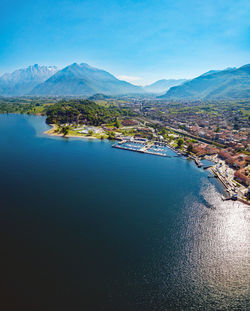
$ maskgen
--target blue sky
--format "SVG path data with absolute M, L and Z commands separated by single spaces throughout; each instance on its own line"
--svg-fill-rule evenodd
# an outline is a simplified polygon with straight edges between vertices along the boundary
M 212 69 L 222 69 L 228 67 L 240 66 L 250 62 L 250 0 L 143 0 L 93 0 L 89 1 L 67 0 L 31 0 L 20 1 L 0 0 L 0 73 L 8 72 L 35 63 L 47 65 L 56 65 L 60 67 L 76 62 L 85 62 L 108 71 L 119 77 L 123 77 L 137 84 L 148 83 L 161 78 L 190 78 Z

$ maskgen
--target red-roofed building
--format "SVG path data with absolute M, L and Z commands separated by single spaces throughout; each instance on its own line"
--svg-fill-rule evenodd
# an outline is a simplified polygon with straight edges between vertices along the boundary
M 248 186 L 250 185 L 250 177 L 246 175 L 246 171 L 243 169 L 239 170 L 237 170 L 234 174 L 234 176 L 235 180 L 236 180 L 245 185 Z
M 122 120 L 122 122 L 121 122 L 123 126 L 134 126 L 138 125 L 138 122 L 134 120 L 128 119 L 124 119 L 126 120 Z

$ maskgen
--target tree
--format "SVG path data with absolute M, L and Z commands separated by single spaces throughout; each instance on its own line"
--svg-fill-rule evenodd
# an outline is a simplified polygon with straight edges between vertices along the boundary
M 56 120 L 55 125 L 54 131 L 58 133 L 62 133 L 62 126 L 60 124 L 60 122 L 59 124 Z
M 120 128 L 121 124 L 118 118 L 117 117 L 114 125 L 116 128 Z
M 153 137 L 153 133 L 149 133 L 148 135 L 148 139 L 151 140 L 153 140 L 154 136 Z
M 94 132 L 93 130 L 89 130 L 88 132 L 88 136 L 93 136 Z
M 87 100 L 70 100 L 68 101 L 62 101 L 53 105 L 49 106 L 46 111 L 47 118 L 46 121 L 49 124 L 54 124 L 56 121 L 61 124 L 70 123 L 70 124 L 74 123 L 78 124 L 82 122 L 97 126 L 106 123 L 114 122 L 115 119 L 116 126 L 119 127 L 121 122 L 117 119 L 125 115 L 135 116 L 135 113 L 129 108 L 121 108 L 113 106 L 105 107 L 99 105 L 94 102 Z
M 235 123 L 234 125 L 234 129 L 237 130 L 241 129 L 240 128 L 238 123 Z
M 70 129 L 69 126 L 63 126 L 61 132 L 62 130 L 63 136 L 66 136 L 69 132 Z
M 215 131 L 216 133 L 220 132 L 220 127 L 218 125 Z
M 169 135 L 168 138 L 170 142 L 174 140 L 174 136 L 173 135 Z
M 187 152 L 190 153 L 194 152 L 193 151 L 193 145 L 191 144 L 189 144 L 187 148 Z
M 162 136 L 167 135 L 167 130 L 164 128 L 163 128 L 160 133 Z
M 184 142 L 183 138 L 179 138 L 177 141 L 177 144 L 180 149 L 183 145 L 184 143 Z
M 164 134 L 163 136 L 165 141 L 166 140 L 168 139 L 168 134 Z
M 115 137 L 115 133 L 113 132 L 109 132 L 108 134 L 108 138 L 109 140 L 113 140 Z

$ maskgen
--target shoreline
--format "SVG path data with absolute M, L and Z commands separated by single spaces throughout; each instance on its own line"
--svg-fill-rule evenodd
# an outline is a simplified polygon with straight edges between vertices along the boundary
M 64 136 L 63 134 L 55 133 L 54 131 L 56 127 L 56 125 L 54 124 L 50 124 L 51 128 L 43 133 L 44 134 L 50 136 L 60 137 L 67 138 L 75 138 L 95 140 L 100 140 L 101 142 L 101 139 L 93 136 L 89 136 L 73 135 L 69 134 Z M 232 192 L 231 188 L 231 184 L 230 186 L 225 183 L 227 182 L 223 180 L 222 176 L 219 175 L 214 168 L 215 162 L 211 160 L 210 161 L 214 163 L 211 167 L 208 168 L 208 171 L 212 173 L 214 177 L 216 177 L 220 183 L 224 188 L 226 192 L 230 197 L 231 198 L 226 198 L 224 194 L 223 197 L 224 197 L 223 201 L 226 200 L 231 199 L 233 194 L 230 192 Z M 195 160 L 195 158 L 189 156 L 180 150 L 165 142 L 165 144 L 169 149 L 173 151 L 179 156 L 184 156 L 187 160 L 189 159 L 193 160 L 198 167 L 201 167 L 199 166 L 198 166 Z M 237 201 L 238 201 L 249 206 L 250 202 L 241 197 L 236 200 Z M 199 161 L 199 158 L 196 159 Z M 118 139 L 113 139 L 116 140 Z
M 89 139 L 98 140 L 102 140 L 98 138 L 93 136 L 88 136 L 74 135 L 68 134 L 70 135 L 65 135 L 57 133 L 54 132 L 56 127 L 56 126 L 57 125 L 53 124 L 48 125 L 52 128 L 42 133 L 48 136 L 53 136 L 67 138 L 72 138 L 70 137 L 74 138 Z
M 246 205 L 250 206 L 250 202 L 243 197 L 238 195 L 240 194 L 238 193 L 237 192 L 232 190 L 232 186 L 227 179 L 219 174 L 214 167 L 215 163 L 214 165 L 208 168 L 208 172 L 209 170 L 213 175 L 220 183 L 224 188 L 227 193 L 228 193 L 229 197 L 225 197 L 223 201 L 226 200 L 238 201 Z M 237 194 L 237 199 L 234 200 L 233 197 L 234 194 Z

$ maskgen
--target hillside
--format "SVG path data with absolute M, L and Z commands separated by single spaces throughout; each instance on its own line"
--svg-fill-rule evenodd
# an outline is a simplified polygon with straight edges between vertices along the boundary
M 211 71 L 204 74 L 192 80 L 188 81 L 181 85 L 170 88 L 165 95 L 161 96 L 162 98 L 178 100 L 185 100 L 208 99 L 241 99 L 250 98 L 250 64 L 237 68 L 229 68 L 224 70 L 218 71 Z
M 111 74 L 103 70 L 92 67 L 87 64 L 83 63 L 79 64 L 75 63 L 70 65 L 59 71 L 54 75 L 43 83 L 35 87 L 30 93 L 32 95 L 44 95 L 42 96 L 51 95 L 73 95 L 89 96 L 93 95 L 97 93 L 101 93 L 105 95 L 117 95 L 138 93 L 142 93 L 143 91 L 142 87 L 135 86 L 127 82 L 119 80 Z

